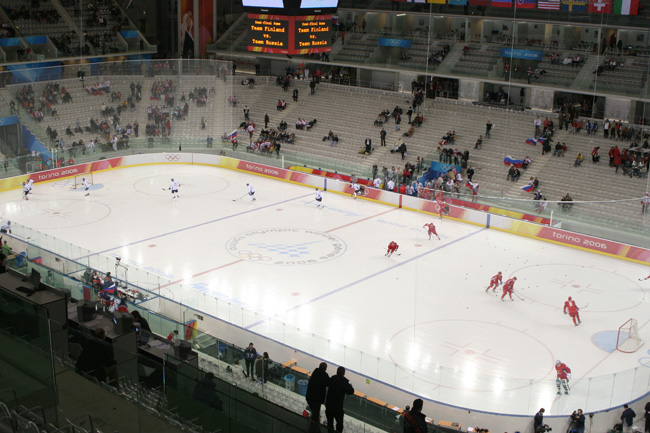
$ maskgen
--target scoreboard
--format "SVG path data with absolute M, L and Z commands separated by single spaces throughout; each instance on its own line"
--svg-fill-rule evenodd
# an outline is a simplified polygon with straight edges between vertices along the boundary
M 331 51 L 332 23 L 332 15 L 292 16 L 271 15 L 263 14 L 248 14 L 248 51 L 287 54 L 306 54 Z
M 309 54 L 301 52 L 304 50 L 309 50 L 309 53 L 325 51 L 331 51 L 331 39 L 332 23 L 331 16 L 327 17 L 323 16 L 299 16 L 295 18 L 295 44 L 296 54 Z

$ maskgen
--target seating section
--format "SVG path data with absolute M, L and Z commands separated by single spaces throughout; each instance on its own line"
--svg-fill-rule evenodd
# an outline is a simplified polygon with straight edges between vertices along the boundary
M 492 72 L 500 59 L 501 52 L 499 47 L 491 45 L 487 45 L 469 44 L 469 50 L 461 57 L 459 59 L 452 69 L 453 72 L 460 73 L 467 75 L 477 75 L 484 76 Z
M 402 58 L 399 63 L 400 68 L 401 67 L 412 69 L 422 69 L 428 64 L 428 70 L 433 70 L 444 60 L 443 49 L 445 44 L 441 41 L 433 41 L 429 47 L 427 38 L 423 37 L 413 37 L 413 46 L 405 51 Z
M 365 35 L 358 33 L 346 33 L 345 42 L 339 52 L 333 57 L 339 61 L 346 61 L 365 62 L 372 54 L 378 46 L 378 35 Z
M 647 67 L 643 65 L 643 61 L 639 61 L 632 57 L 614 57 L 609 58 L 610 62 L 615 61 L 617 66 L 616 67 L 604 66 L 603 72 L 593 79 L 597 88 L 603 88 L 611 90 L 624 89 L 641 89 L 645 86 L 647 74 Z

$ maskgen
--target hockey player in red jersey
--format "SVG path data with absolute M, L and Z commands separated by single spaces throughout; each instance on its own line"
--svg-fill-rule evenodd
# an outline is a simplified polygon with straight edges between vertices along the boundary
M 511 301 L 515 301 L 512 297 L 512 293 L 514 288 L 514 283 L 517 279 L 518 278 L 514 277 L 505 282 L 503 286 L 503 294 L 501 298 L 502 302 L 503 301 L 505 296 L 509 295 Z
M 386 255 L 386 256 L 390 257 L 394 252 L 398 250 L 399 246 L 399 245 L 395 243 L 397 242 L 391 241 L 389 245 L 388 244 L 388 249 Z
M 434 235 L 440 240 L 440 236 L 437 233 L 435 225 L 432 223 L 428 223 L 423 226 L 423 228 L 426 228 L 428 233 L 429 239 L 430 241 L 432 233 Z
M 561 394 L 561 386 L 563 387 L 566 395 L 568 395 L 570 389 L 568 384 L 571 377 L 571 369 L 567 365 L 563 363 L 559 360 L 557 360 L 555 366 L 556 371 L 557 375 L 556 383 L 558 391 L 557 392 L 558 395 Z
M 449 215 L 449 207 L 445 201 L 444 200 L 444 194 L 442 191 L 438 191 L 435 196 L 436 208 L 436 209 L 439 213 L 441 220 L 442 218 L 443 212 L 445 215 Z
M 494 292 L 501 283 L 502 285 L 502 273 L 500 270 L 496 275 L 492 277 L 490 281 L 490 285 L 486 288 L 486 292 L 488 292 L 490 288 L 492 288 Z
M 572 297 L 568 297 L 568 300 L 564 304 L 564 314 L 568 314 L 573 320 L 574 326 L 578 326 L 581 322 L 579 315 L 579 309 L 576 304 Z

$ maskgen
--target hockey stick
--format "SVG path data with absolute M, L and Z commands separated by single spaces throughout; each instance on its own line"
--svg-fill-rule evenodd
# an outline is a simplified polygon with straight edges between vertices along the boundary
M 244 195 L 236 199 L 231 200 L 234 201 L 232 202 L 237 201 L 244 197 L 248 195 L 249 194 L 244 194 Z
M 309 201 L 304 203 L 305 204 L 311 204 L 309 203 L 313 202 L 317 200 L 313 199 Z
M 581 310 L 588 307 L 589 303 L 586 304 L 586 305 L 582 307 L 578 307 L 579 310 Z
M 523 301 L 524 299 L 523 297 L 519 296 L 519 294 L 513 290 L 513 292 L 517 298 Z
M 163 191 L 168 191 L 169 189 L 162 188 Z

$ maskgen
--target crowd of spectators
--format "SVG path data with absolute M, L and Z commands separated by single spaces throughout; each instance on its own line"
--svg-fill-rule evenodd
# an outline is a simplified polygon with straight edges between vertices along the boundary
M 53 24 L 58 22 L 61 18 L 60 14 L 53 8 L 45 8 L 41 9 L 39 0 L 31 0 L 31 8 L 24 4 L 20 8 L 16 8 L 9 6 L 2 6 L 8 16 L 12 21 L 21 20 L 31 20 L 42 23 Z
M 170 97 L 172 97 L 174 90 L 174 85 L 173 81 L 168 79 L 168 80 L 154 82 L 151 89 L 151 99 L 160 99 L 165 100 Z

